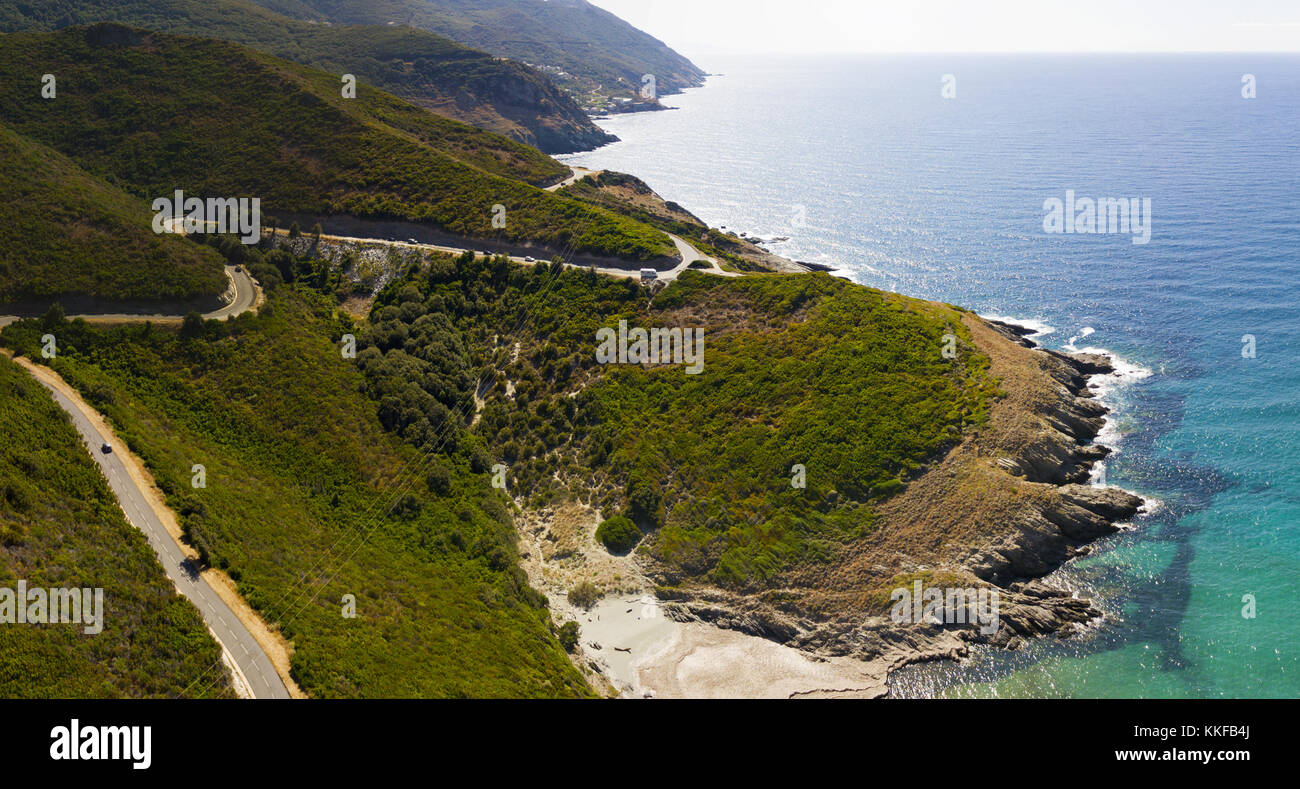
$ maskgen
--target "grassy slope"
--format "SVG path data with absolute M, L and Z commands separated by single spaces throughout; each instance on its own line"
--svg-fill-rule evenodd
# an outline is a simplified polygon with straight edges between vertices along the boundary
M 0 120 L 33 139 L 63 152 L 91 173 L 149 200 L 181 188 L 194 195 L 262 197 L 264 212 L 347 213 L 365 217 L 419 221 L 466 236 L 537 241 L 573 251 L 641 259 L 671 254 L 672 243 L 660 232 L 611 213 L 548 193 L 527 184 L 553 181 L 567 170 L 536 150 L 444 118 L 361 84 L 356 100 L 342 99 L 338 77 L 224 42 L 149 34 L 109 24 L 46 34 L 11 34 L 0 48 Z M 58 100 L 42 100 L 33 87 L 47 71 L 60 78 Z M 491 228 L 492 206 L 502 203 L 509 212 L 505 230 Z
M 461 395 L 409 359 L 427 356 L 426 314 L 445 313 L 478 365 L 502 370 L 475 429 L 510 466 L 515 491 L 539 505 L 564 494 L 589 501 L 592 487 L 607 516 L 624 507 L 655 534 L 649 545 L 671 583 L 712 582 L 743 589 L 776 584 L 782 571 L 804 562 L 822 561 L 872 528 L 875 504 L 901 490 L 909 475 L 984 418 L 992 388 L 984 373 L 988 360 L 972 352 L 957 310 L 849 284 L 825 275 L 760 276 L 728 281 L 688 271 L 647 307 L 640 287 L 570 270 L 555 279 L 544 267 L 525 272 L 504 264 L 439 263 L 411 284 L 396 283 L 377 300 L 361 361 L 377 387 L 416 404 L 418 387 L 450 408 Z M 679 367 L 598 366 L 594 361 L 596 328 L 616 325 L 621 317 L 644 326 L 705 328 L 707 358 L 703 374 L 688 377 Z M 958 359 L 941 357 L 944 333 L 960 338 Z M 792 465 L 807 467 L 807 488 L 791 487 Z M 422 432 L 398 418 L 395 427 L 418 443 Z M 518 361 L 508 360 L 514 340 L 522 343 Z M 513 399 L 504 392 L 507 378 L 516 385 Z
M 719 260 L 722 267 L 742 271 L 762 271 L 771 269 L 760 260 L 756 260 L 754 253 L 759 252 L 735 237 L 710 227 L 680 206 L 662 199 L 642 181 L 634 176 L 613 171 L 604 171 L 582 179 L 557 190 L 559 194 L 624 215 L 636 221 L 685 238 L 703 253 Z
M 112 493 L 63 412 L 45 390 L 9 359 L 0 358 L 0 586 L 14 590 L 18 580 L 26 580 L 30 587 L 104 588 L 104 632 L 91 636 L 74 624 L 0 625 L 0 697 L 67 698 L 177 696 L 232 697 L 218 647 L 192 604 L 175 592 L 143 535 L 126 522 Z
M 515 0 L 371 0 L 363 4 L 344 0 L 255 0 L 258 4 L 297 18 L 328 20 L 335 23 L 384 25 L 390 22 L 422 28 L 487 51 L 531 63 L 563 70 L 571 75 L 570 87 L 627 95 L 640 89 L 642 74 L 655 74 L 661 93 L 696 85 L 705 72 L 672 49 L 617 17 L 582 0 L 555 0 L 551 2 L 519 2 Z
M 100 331 L 70 324 L 59 330 L 68 348 L 53 365 L 112 421 L 155 474 L 191 538 L 213 565 L 227 569 L 251 604 L 294 641 L 293 676 L 314 697 L 570 696 L 590 693 L 549 630 L 548 614 L 517 568 L 511 518 L 483 475 L 469 472 L 466 449 L 436 459 L 418 453 L 383 431 L 354 362 L 340 358 L 332 309 L 319 296 L 285 287 L 274 289 L 264 315 L 242 317 L 209 338 L 179 339 L 173 334 L 136 327 Z M 6 329 L 5 342 L 30 349 L 41 331 L 32 321 Z M 207 466 L 208 487 L 197 491 L 189 488 L 190 466 L 197 461 Z M 357 619 L 341 617 L 341 599 L 347 593 L 357 598 Z M 436 466 L 447 474 L 436 494 L 425 477 Z
M 429 32 L 405 27 L 335 27 L 315 25 L 288 18 L 243 0 L 55 0 L 36 6 L 14 0 L 0 0 L 0 32 L 51 31 L 68 26 L 110 21 L 162 32 L 231 40 L 279 57 L 337 73 L 355 73 L 361 80 L 450 117 L 506 135 L 522 143 L 559 150 L 573 150 L 562 145 L 568 138 L 599 141 L 603 136 L 571 98 L 561 91 L 544 75 L 517 62 L 501 60 Z
M 0 125 L 0 192 L 6 196 L 0 204 L 0 304 L 31 299 L 50 299 L 74 294 L 113 300 L 184 299 L 221 292 L 227 287 L 220 255 L 176 236 L 155 234 L 150 227 L 152 215 L 147 204 L 90 176 L 67 158 Z

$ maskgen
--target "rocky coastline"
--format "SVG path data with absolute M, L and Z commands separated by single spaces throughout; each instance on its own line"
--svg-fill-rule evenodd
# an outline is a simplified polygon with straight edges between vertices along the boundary
M 848 657 L 867 662 L 882 677 L 908 664 L 937 659 L 962 659 L 976 643 L 1015 650 L 1036 637 L 1074 637 L 1104 616 L 1092 601 L 1042 580 L 1071 559 L 1091 552 L 1094 541 L 1117 532 L 1145 504 L 1142 498 L 1120 489 L 1089 484 L 1092 467 L 1112 452 L 1095 442 L 1109 412 L 1089 387 L 1090 378 L 1115 374 L 1114 361 L 1103 355 L 1061 353 L 1041 348 L 1029 339 L 1032 329 L 972 316 L 972 327 L 983 327 L 984 345 L 1013 345 L 1022 350 L 1019 364 L 1033 364 L 1040 396 L 1009 405 L 1022 417 L 1032 417 L 1037 429 L 1008 431 L 990 446 L 966 447 L 949 454 L 980 458 L 947 458 L 912 484 L 921 488 L 931 474 L 942 481 L 968 473 L 959 463 L 985 467 L 1000 485 L 1013 490 L 1016 504 L 1006 509 L 994 533 L 983 530 L 951 542 L 946 553 L 936 562 L 874 566 L 884 576 L 910 570 L 999 593 L 998 628 L 989 634 L 974 623 L 897 623 L 886 613 L 860 605 L 824 606 L 785 591 L 780 595 L 746 595 L 718 589 L 693 589 L 688 598 L 664 602 L 667 615 L 682 622 L 700 622 L 772 640 L 823 660 Z M 881 681 L 869 695 L 887 695 L 887 683 Z

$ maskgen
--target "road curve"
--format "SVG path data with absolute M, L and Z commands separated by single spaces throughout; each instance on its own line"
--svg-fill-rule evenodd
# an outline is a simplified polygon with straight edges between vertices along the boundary
M 710 268 L 696 269 L 703 272 L 726 277 L 742 277 L 742 273 L 723 270 L 715 259 L 705 255 L 683 239 L 673 234 L 667 234 L 677 248 L 681 261 L 671 269 L 656 272 L 659 281 L 672 281 L 694 261 L 701 260 L 710 264 Z M 345 236 L 322 234 L 319 239 L 330 242 L 358 244 L 371 244 L 405 249 L 440 252 L 456 255 L 469 251 L 481 256 L 482 252 L 436 244 L 403 242 L 386 238 Z M 565 267 L 582 269 L 593 268 L 602 275 L 620 278 L 640 279 L 640 268 L 632 269 L 597 267 L 566 263 Z M 549 263 L 549 260 L 538 260 L 523 256 L 506 255 L 511 261 L 525 265 L 533 265 L 537 263 Z M 287 231 L 277 230 L 276 235 L 287 235 Z
M 603 170 L 593 170 L 574 165 L 570 165 L 571 176 L 557 183 L 545 188 L 545 191 L 555 192 L 562 188 L 570 185 L 591 175 L 597 175 L 604 172 Z
M 256 308 L 262 299 L 261 290 L 243 268 L 238 266 L 225 266 L 225 272 L 234 292 L 231 300 L 226 306 L 202 315 L 206 319 L 225 320 Z M 176 321 L 183 319 L 184 314 L 91 313 L 66 316 L 70 319 L 77 318 L 106 322 L 134 322 L 153 321 L 157 322 Z M 8 316 L 0 315 L 0 329 L 20 319 L 18 316 Z
M 176 589 L 194 604 L 230 660 L 237 668 L 238 678 L 254 698 L 291 698 L 287 688 L 262 648 L 244 625 L 202 576 L 192 571 L 180 546 L 168 531 L 151 505 L 151 500 L 128 471 L 124 459 L 128 449 L 111 431 L 105 436 L 88 415 L 95 412 L 53 372 L 20 358 L 15 360 L 47 388 L 81 435 L 87 449 L 101 469 L 129 522 L 144 533 Z M 202 681 L 216 684 L 220 678 L 213 674 Z M 114 449 L 107 455 L 100 449 L 106 442 Z

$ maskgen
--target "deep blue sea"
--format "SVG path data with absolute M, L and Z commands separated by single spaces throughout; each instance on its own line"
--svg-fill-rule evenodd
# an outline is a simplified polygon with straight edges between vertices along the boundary
M 600 123 L 623 141 L 564 161 L 632 173 L 713 225 L 787 240 L 769 246 L 786 257 L 829 264 L 857 282 L 966 306 L 984 314 L 1032 322 L 1049 348 L 1107 349 L 1126 362 L 1128 375 L 1104 395 L 1117 410 L 1105 438 L 1119 450 L 1106 464 L 1106 481 L 1152 498 L 1152 509 L 1090 556 L 1063 567 L 1054 579 L 1097 597 L 1109 614 L 1103 626 L 1080 639 L 1039 641 L 1020 653 L 983 650 L 964 664 L 928 664 L 896 675 L 894 694 L 1059 697 L 1300 697 L 1300 177 L 1300 58 L 1274 55 L 1152 56 L 927 56 L 714 58 L 700 64 L 717 73 L 705 87 L 664 99 L 674 111 L 618 116 Z M 1044 232 L 1045 202 L 1069 191 L 1078 197 L 1151 199 L 1151 240 L 1138 245 L 1131 234 L 1055 234 Z M 1256 98 L 1242 98 L 1245 74 L 1254 75 Z

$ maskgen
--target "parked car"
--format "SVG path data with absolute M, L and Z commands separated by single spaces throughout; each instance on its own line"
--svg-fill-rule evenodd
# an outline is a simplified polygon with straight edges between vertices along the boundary
M 640 273 L 642 281 L 649 281 L 656 280 L 658 272 L 652 268 L 641 268 Z

